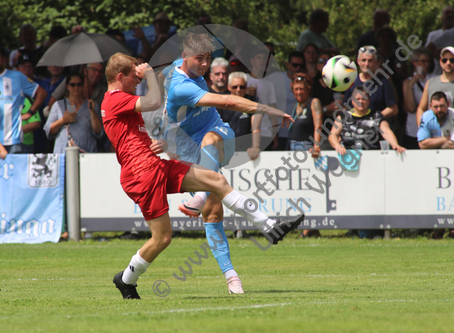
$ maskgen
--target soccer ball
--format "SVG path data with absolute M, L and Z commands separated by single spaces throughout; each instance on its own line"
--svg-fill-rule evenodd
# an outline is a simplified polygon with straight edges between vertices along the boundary
M 333 90 L 338 92 L 342 92 L 348 89 L 352 86 L 355 81 L 357 74 L 357 68 L 354 62 L 350 60 L 350 58 L 344 55 L 339 55 L 333 57 L 328 60 L 323 68 L 322 72 L 322 76 L 325 83 L 329 88 Z

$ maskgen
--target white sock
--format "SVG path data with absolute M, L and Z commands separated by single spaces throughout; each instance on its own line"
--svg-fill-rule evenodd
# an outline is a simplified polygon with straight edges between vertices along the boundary
M 237 213 L 251 222 L 261 230 L 263 231 L 267 231 L 275 225 L 276 221 L 270 218 L 266 215 L 258 210 L 254 205 L 254 203 L 250 201 L 246 204 L 247 198 L 235 190 L 233 190 L 222 199 L 222 203 L 230 209 L 236 213 Z
M 205 203 L 207 200 L 208 196 L 206 192 L 195 192 L 194 196 L 199 196 Z
M 139 276 L 145 272 L 150 265 L 151 263 L 148 262 L 139 255 L 139 249 L 137 252 L 132 258 L 128 266 L 124 271 L 122 278 L 122 281 L 126 284 L 133 284 L 137 283 Z
M 238 276 L 238 275 L 234 269 L 231 269 L 227 271 L 224 274 L 226 279 L 228 279 L 234 276 Z

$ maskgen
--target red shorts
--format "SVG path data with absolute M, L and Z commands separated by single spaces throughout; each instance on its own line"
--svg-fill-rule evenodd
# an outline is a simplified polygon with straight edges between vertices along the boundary
M 192 164 L 173 160 L 161 160 L 154 165 L 152 170 L 125 182 L 121 184 L 126 193 L 141 209 L 145 220 L 152 220 L 168 212 L 169 208 L 167 198 L 167 194 L 178 193 L 182 193 L 181 188 L 182 181 Z

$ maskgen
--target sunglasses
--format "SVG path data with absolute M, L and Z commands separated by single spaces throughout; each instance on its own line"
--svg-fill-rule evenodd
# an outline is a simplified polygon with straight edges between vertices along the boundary
M 233 91 L 234 90 L 237 90 L 238 88 L 242 90 L 243 90 L 247 87 L 244 85 L 235 85 L 237 86 L 232 86 Z
M 376 53 L 376 49 L 374 48 L 370 48 L 362 47 L 358 50 L 362 53 L 363 53 L 367 52 L 371 54 L 375 54 Z
M 454 64 L 454 58 L 442 58 L 441 61 L 443 64 L 447 63 L 448 61 L 452 64 Z
M 300 81 L 304 82 L 309 80 L 305 77 L 303 77 L 297 76 L 299 77 L 295 77 L 292 81 Z
M 83 84 L 80 82 L 78 83 L 69 83 L 69 86 L 73 87 L 77 86 L 78 87 L 82 87 Z
M 306 66 L 303 64 L 291 63 L 292 67 L 295 68 L 303 68 Z
M 327 62 L 329 59 L 330 58 L 319 58 L 318 61 L 319 64 L 323 64 Z

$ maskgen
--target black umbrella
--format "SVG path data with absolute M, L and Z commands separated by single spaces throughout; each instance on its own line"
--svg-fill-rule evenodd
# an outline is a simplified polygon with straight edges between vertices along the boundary
M 54 43 L 43 55 L 37 65 L 38 66 L 61 66 L 63 67 L 82 64 L 97 63 L 108 61 L 113 54 L 120 52 L 129 55 L 133 54 L 132 53 L 129 48 L 117 39 L 109 35 L 93 33 L 85 33 L 83 32 L 78 34 L 69 36 L 61 39 Z

